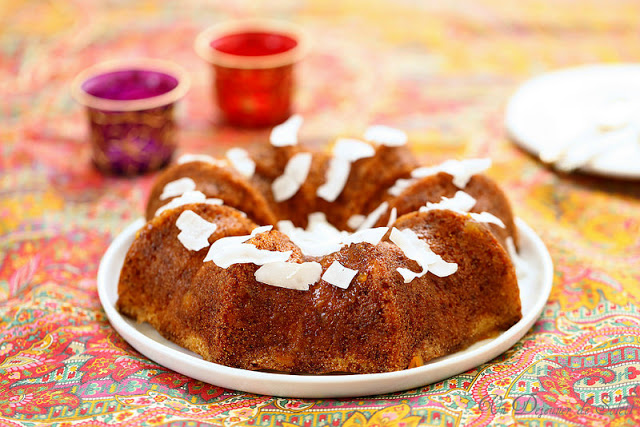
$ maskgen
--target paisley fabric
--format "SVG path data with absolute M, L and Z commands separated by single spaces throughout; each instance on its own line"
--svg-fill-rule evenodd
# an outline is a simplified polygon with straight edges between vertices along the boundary
M 442 426 L 529 425 L 560 426 L 602 425 L 627 426 L 640 424 L 640 188 L 639 184 L 585 176 L 556 174 L 513 145 L 503 131 L 504 104 L 523 80 L 545 70 L 591 62 L 634 61 L 640 56 L 637 28 L 640 4 L 622 0 L 504 2 L 497 0 L 437 2 L 329 1 L 289 2 L 143 2 L 43 1 L 5 2 L 0 11 L 0 380 L 0 426 L 72 425 L 259 426 Z M 154 174 L 132 178 L 103 175 L 91 166 L 85 112 L 70 98 L 69 83 L 76 74 L 89 65 L 105 59 L 142 56 L 172 59 L 190 70 L 193 87 L 177 110 L 179 153 L 198 152 L 218 155 L 230 147 L 264 144 L 269 130 L 239 130 L 217 122 L 210 96 L 210 70 L 192 51 L 193 38 L 204 27 L 227 19 L 258 15 L 292 20 L 302 24 L 314 40 L 310 54 L 297 68 L 296 110 L 305 116 L 301 140 L 320 147 L 338 136 L 359 135 L 369 123 L 383 123 L 407 130 L 413 147 L 426 164 L 454 157 L 490 156 L 495 164 L 489 173 L 505 187 L 518 215 L 534 228 L 548 246 L 555 264 L 554 288 L 541 317 L 521 341 L 497 359 L 442 382 L 388 395 L 349 399 L 292 399 L 253 395 L 195 381 L 153 363 L 132 349 L 108 324 L 96 293 L 96 273 L 100 259 L 113 238 L 141 214 Z

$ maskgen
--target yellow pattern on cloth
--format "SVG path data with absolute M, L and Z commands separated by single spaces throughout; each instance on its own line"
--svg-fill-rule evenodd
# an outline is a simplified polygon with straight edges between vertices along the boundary
M 637 28 L 640 3 L 622 0 L 504 2 L 500 0 L 429 2 L 354 1 L 266 2 L 108 2 L 37 0 L 5 3 L 0 8 L 0 276 L 0 424 L 70 425 L 90 422 L 117 425 L 304 425 L 507 425 L 533 423 L 556 425 L 638 425 L 640 419 L 640 185 L 580 175 L 557 175 L 511 144 L 502 128 L 504 106 L 510 94 L 526 78 L 551 69 L 594 62 L 635 61 L 640 55 Z M 218 388 L 169 371 L 139 355 L 111 328 L 98 301 L 95 278 L 99 261 L 113 237 L 141 214 L 154 174 L 129 179 L 102 175 L 90 165 L 84 112 L 69 96 L 69 82 L 82 69 L 101 60 L 138 56 L 165 58 L 180 63 L 191 72 L 194 85 L 178 109 L 180 151 L 220 155 L 233 146 L 251 146 L 267 140 L 268 131 L 241 132 L 213 121 L 208 68 L 192 51 L 193 38 L 204 27 L 226 19 L 252 16 L 290 19 L 304 25 L 315 41 L 310 56 L 300 64 L 296 106 L 306 120 L 300 139 L 318 147 L 335 137 L 359 135 L 372 122 L 404 128 L 425 164 L 453 157 L 491 157 L 494 165 L 489 173 L 506 189 L 517 213 L 540 235 L 549 248 L 556 268 L 552 295 L 538 322 L 520 342 L 495 360 L 439 383 L 390 395 L 338 400 L 289 399 L 255 395 Z

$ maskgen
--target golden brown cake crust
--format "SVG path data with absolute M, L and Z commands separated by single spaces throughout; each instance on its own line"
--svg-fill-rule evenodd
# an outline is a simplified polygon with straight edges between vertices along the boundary
M 516 228 L 511 207 L 505 194 L 493 180 L 485 175 L 475 174 L 469 181 L 463 191 L 476 199 L 476 203 L 470 211 L 475 213 L 488 212 L 496 216 L 505 224 L 505 228 L 490 223 L 488 226 L 502 245 L 506 248 L 505 242 L 507 237 L 512 237 L 516 246 L 518 241 Z M 387 193 L 386 199 L 389 203 L 388 212 L 396 208 L 398 217 L 418 210 L 428 202 L 435 203 L 440 202 L 443 197 L 452 198 L 460 189 L 453 184 L 453 177 L 446 173 L 441 172 L 434 175 L 418 179 L 398 196 L 395 197 Z M 387 212 L 378 222 L 377 226 L 386 225 L 389 216 Z
M 508 254 L 485 226 L 463 215 L 451 211 L 435 210 L 424 213 L 415 212 L 402 217 L 396 224 L 396 228 L 409 228 L 428 242 L 432 250 L 450 262 L 455 262 L 458 266 L 456 273 L 440 279 L 428 274 L 433 284 L 427 295 L 428 301 L 413 301 L 405 306 L 407 311 L 414 307 L 413 321 L 426 326 L 419 337 L 416 352 L 425 361 L 462 349 L 478 340 L 490 337 L 509 328 L 521 319 L 521 308 L 516 274 Z M 409 291 L 401 295 L 412 296 Z
M 278 220 L 288 219 L 297 226 L 306 227 L 308 220 L 308 214 L 319 210 L 318 205 L 320 199 L 316 195 L 317 189 L 324 183 L 330 157 L 326 152 L 311 152 L 312 160 L 308 176 L 297 192 L 290 198 L 280 202 L 276 202 L 272 193 L 271 187 L 275 179 L 282 175 L 289 160 L 296 154 L 303 152 L 299 147 L 265 147 L 254 158 L 256 165 L 256 173 L 251 179 L 252 184 L 265 196 L 271 209 Z
M 217 224 L 217 229 L 209 239 L 210 243 L 221 237 L 248 234 L 256 225 L 232 208 L 205 204 L 192 204 L 169 210 L 154 218 L 139 230 L 135 239 L 128 251 L 120 275 L 118 290 L 119 298 L 116 305 L 118 310 L 141 322 L 148 321 L 165 336 L 174 336 L 185 326 L 176 323 L 176 319 L 167 315 L 167 308 L 172 308 L 178 299 L 191 285 L 192 278 L 202 266 L 207 250 L 191 251 L 185 248 L 177 238 L 180 231 L 175 225 L 177 219 L 184 210 L 191 210 L 206 220 Z
M 375 156 L 368 158 L 361 159 L 351 164 L 351 172 L 344 189 L 335 202 L 330 203 L 323 200 L 319 201 L 318 210 L 326 213 L 328 221 L 340 229 L 347 229 L 347 221 L 355 213 L 367 213 L 376 208 L 378 204 L 371 206 L 371 201 L 376 195 L 384 192 L 400 178 L 408 176 L 412 170 L 417 167 L 417 161 L 406 146 L 390 147 L 381 145 L 375 147 Z
M 516 277 L 507 254 L 487 228 L 464 216 L 450 211 L 432 211 L 404 216 L 397 226 L 411 229 L 424 239 L 447 261 L 459 263 L 459 270 L 450 277 L 439 278 L 429 273 L 406 284 L 396 270 L 399 266 L 419 270 L 416 263 L 407 259 L 398 247 L 387 241 L 374 246 L 367 243 L 354 244 L 322 259 L 323 272 L 334 260 L 360 272 L 346 291 L 321 281 L 306 291 L 277 288 L 257 282 L 254 276 L 257 265 L 237 264 L 226 269 L 218 267 L 212 262 L 202 263 L 203 254 L 190 252 L 183 248 L 169 248 L 172 266 L 180 273 L 165 271 L 153 278 L 130 269 L 122 271 L 118 309 L 140 321 L 148 321 L 166 337 L 214 362 L 238 368 L 317 374 L 335 372 L 364 373 L 406 369 L 416 355 L 424 361 L 450 353 L 508 328 L 520 319 L 520 306 Z M 171 211 L 149 229 L 145 228 L 124 265 L 156 249 L 156 243 L 170 237 L 175 227 L 171 222 L 179 213 Z M 247 241 L 260 249 L 293 251 L 290 262 L 308 261 L 284 234 L 272 230 Z M 248 223 L 233 232 L 247 231 Z M 190 268 L 199 262 L 200 268 Z
M 194 180 L 196 184 L 196 190 L 201 191 L 208 198 L 218 198 L 223 200 L 225 205 L 237 208 L 245 213 L 253 220 L 261 225 L 270 224 L 275 224 L 276 220 L 264 196 L 258 191 L 241 175 L 234 168 L 216 165 L 204 162 L 197 161 L 171 166 L 160 175 L 155 182 L 150 194 L 145 215 L 149 221 L 160 207 L 169 202 L 172 198 L 161 201 L 160 197 L 166 184 L 181 178 L 188 177 Z
M 289 199 L 279 202 L 275 201 L 271 188 L 274 180 L 283 174 L 288 161 L 295 155 L 306 151 L 297 146 L 273 147 L 268 145 L 261 147 L 250 154 L 256 165 L 255 174 L 247 180 L 231 167 L 196 161 L 172 166 L 159 176 L 152 189 L 146 209 L 146 218 L 151 219 L 157 210 L 172 199 L 160 200 L 165 184 L 183 177 L 190 177 L 196 182 L 196 190 L 203 192 L 208 198 L 221 198 L 225 205 L 235 207 L 244 212 L 259 225 L 274 224 L 279 220 L 288 219 L 297 226 L 306 227 L 309 213 L 323 212 L 330 223 L 340 229 L 347 229 L 347 221 L 353 213 L 368 212 L 368 208 L 374 195 L 384 193 L 397 179 L 408 176 L 417 165 L 416 160 L 406 146 L 397 147 L 375 146 L 375 155 L 370 158 L 361 159 L 351 164 L 351 173 L 343 190 L 335 202 L 328 202 L 317 196 L 318 189 L 326 180 L 326 175 L 331 155 L 322 151 L 312 151 L 312 164 L 307 178 L 298 191 Z

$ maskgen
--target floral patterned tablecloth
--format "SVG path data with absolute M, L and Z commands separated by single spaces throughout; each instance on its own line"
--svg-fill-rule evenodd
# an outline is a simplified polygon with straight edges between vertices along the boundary
M 505 3 L 499 0 L 436 2 L 331 1 L 227 2 L 107 2 L 39 0 L 2 3 L 0 10 L 0 373 L 0 425 L 159 425 L 168 426 L 239 425 L 318 426 L 511 425 L 553 426 L 640 425 L 640 184 L 578 175 L 558 175 L 516 147 L 506 138 L 503 127 L 504 106 L 510 94 L 528 77 L 550 69 L 592 62 L 635 61 L 640 57 L 637 22 L 640 6 L 636 1 L 525 1 Z M 518 215 L 534 228 L 548 246 L 555 264 L 554 288 L 541 317 L 521 341 L 497 359 L 442 382 L 394 394 L 351 399 L 291 399 L 242 393 L 193 380 L 154 364 L 133 349 L 109 326 L 96 292 L 96 273 L 101 257 L 113 238 L 140 214 L 154 174 L 129 179 L 102 175 L 90 165 L 84 112 L 69 96 L 69 82 L 80 70 L 96 62 L 116 58 L 144 56 L 171 59 L 189 69 L 193 87 L 178 109 L 180 152 L 220 153 L 231 146 L 263 144 L 268 131 L 243 131 L 216 123 L 209 90 L 210 72 L 194 53 L 191 43 L 199 30 L 215 22 L 246 16 L 266 16 L 291 20 L 303 25 L 315 41 L 309 55 L 298 68 L 297 110 L 307 118 L 300 139 L 312 145 L 321 145 L 336 135 L 358 135 L 368 123 L 379 122 L 406 129 L 416 152 L 429 164 L 451 157 L 490 156 L 494 162 L 490 174 L 504 185 Z

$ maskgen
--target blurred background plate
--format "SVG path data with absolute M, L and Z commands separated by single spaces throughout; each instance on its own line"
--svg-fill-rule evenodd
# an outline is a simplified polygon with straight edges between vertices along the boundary
M 524 83 L 509 100 L 506 110 L 505 125 L 509 134 L 516 144 L 536 156 L 543 150 L 573 138 L 593 123 L 594 117 L 607 104 L 622 99 L 640 100 L 640 65 L 630 64 L 619 64 L 615 65 L 589 65 L 552 72 L 538 76 Z M 580 171 L 602 176 L 630 179 L 640 179 L 640 139 L 636 139 L 615 147 L 581 167 Z

